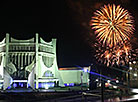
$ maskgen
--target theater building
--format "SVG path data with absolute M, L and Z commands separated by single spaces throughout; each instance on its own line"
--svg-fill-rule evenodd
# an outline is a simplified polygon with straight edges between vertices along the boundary
M 0 89 L 3 90 L 18 88 L 24 88 L 41 89 L 41 88 L 48 89 L 49 87 L 62 86 L 72 85 L 77 84 L 81 84 L 83 83 L 88 84 L 89 79 L 88 74 L 85 70 L 89 70 L 89 67 L 80 69 L 65 69 L 61 68 L 60 71 L 57 64 L 56 45 L 56 39 L 53 39 L 49 42 L 45 42 L 38 34 L 33 38 L 26 40 L 18 40 L 13 38 L 8 34 L 6 34 L 6 36 L 0 43 Z

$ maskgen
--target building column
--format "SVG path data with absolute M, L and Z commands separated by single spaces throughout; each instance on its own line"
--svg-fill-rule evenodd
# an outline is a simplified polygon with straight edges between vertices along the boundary
M 33 60 L 33 54 L 31 54 L 31 63 Z
M 15 53 L 14 56 L 14 63 L 17 64 L 17 53 Z
M 8 61 L 9 57 L 8 59 L 9 53 L 9 34 L 7 32 L 6 37 L 6 49 L 5 62 L 5 67 L 7 67 Z
M 21 66 L 23 69 L 23 59 L 24 53 L 21 53 Z
M 25 67 L 27 64 L 26 63 L 27 57 L 27 53 L 25 53 L 24 57 L 25 55 L 24 62 Z
M 9 35 L 10 34 L 6 33 L 6 50 L 5 48 L 6 52 L 5 50 L 6 53 L 4 57 L 5 57 L 4 60 L 4 64 L 3 68 L 4 66 L 7 70 L 7 68 L 9 57 Z M 6 90 L 7 84 L 8 82 L 9 84 L 9 80 L 7 83 L 7 78 L 5 74 L 7 74 L 5 69 L 3 69 L 3 76 L 4 80 L 3 85 L 3 90 Z
M 28 66 L 30 63 L 30 52 L 28 55 Z
M 15 54 L 11 54 L 11 62 L 14 63 L 13 57 L 14 55 Z
M 35 58 L 36 64 L 36 71 L 35 69 L 36 77 L 36 89 L 40 88 L 39 87 L 38 85 L 39 85 L 38 79 L 39 75 L 39 71 L 38 58 L 38 45 L 39 47 L 38 42 L 39 36 L 38 38 L 38 33 L 36 33 L 36 39 L 35 50 L 36 54 L 35 52 L 36 56 L 35 55 L 36 60 Z
M 20 70 L 20 54 L 17 54 L 18 58 L 18 67 Z

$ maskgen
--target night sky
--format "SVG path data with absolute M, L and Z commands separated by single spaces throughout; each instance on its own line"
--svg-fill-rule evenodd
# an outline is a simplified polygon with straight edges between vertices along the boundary
M 94 52 L 93 45 L 95 40 L 95 36 L 89 25 L 89 22 L 93 13 L 96 9 L 99 9 L 102 5 L 110 3 L 110 4 L 114 3 L 118 5 L 119 4 L 130 12 L 134 18 L 135 22 L 135 29 L 134 35 L 133 42 L 135 46 L 137 45 L 136 41 L 138 37 L 137 31 L 138 27 L 138 11 L 137 0 L 45 0 L 45 2 L 37 2 L 20 1 L 7 0 L 5 1 L 1 1 L 0 4 L 0 40 L 2 40 L 5 36 L 6 31 L 8 33 L 13 37 L 17 39 L 31 39 L 29 38 L 35 37 L 35 33 L 39 33 L 39 35 L 46 41 L 50 41 L 52 37 L 53 38 L 57 38 L 57 55 L 58 65 L 59 67 L 72 66 L 83 66 L 91 64 L 89 63 L 94 63 L 94 57 L 93 59 Z

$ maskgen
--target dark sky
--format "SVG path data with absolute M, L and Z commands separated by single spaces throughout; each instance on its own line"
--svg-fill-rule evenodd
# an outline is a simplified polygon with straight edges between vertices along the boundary
M 89 22 L 94 11 L 104 4 L 113 3 L 117 4 L 121 4 L 124 8 L 129 10 L 132 14 L 136 20 L 135 25 L 137 30 L 137 25 L 138 21 L 137 14 L 138 10 L 137 9 L 137 0 L 83 0 L 45 0 L 45 2 L 37 1 L 30 2 L 18 0 L 19 1 L 7 0 L 5 1 L 1 1 L 0 4 L 0 40 L 1 40 L 5 37 L 5 33 L 8 32 L 13 37 L 17 39 L 27 39 L 31 38 L 35 36 L 35 33 L 39 33 L 39 34 L 44 40 L 48 41 L 52 38 L 57 38 L 57 54 L 58 66 L 61 67 L 67 66 L 82 65 L 87 65 L 93 62 L 93 54 L 94 50 L 91 46 L 93 45 L 95 38 L 93 31 L 91 31 L 89 24 Z M 135 36 L 137 37 L 136 33 Z

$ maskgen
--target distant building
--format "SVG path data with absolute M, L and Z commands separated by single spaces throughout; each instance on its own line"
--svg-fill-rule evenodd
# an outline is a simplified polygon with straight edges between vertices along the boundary
M 129 82 L 130 86 L 131 87 L 138 88 L 138 61 L 136 60 L 137 61 L 130 62 L 129 65 L 129 71 L 130 83 Z M 138 51 L 138 50 L 137 49 L 137 51 Z M 127 77 L 128 77 L 128 76 L 127 75 Z
M 28 40 L 18 40 L 13 38 L 8 35 L 10 34 L 6 34 L 6 38 L 2 39 L 4 40 L 0 42 L 0 89 L 4 90 L 12 88 L 16 88 L 21 87 L 28 88 L 30 87 L 34 89 L 38 89 L 43 88 L 48 89 L 49 87 L 62 86 L 72 85 L 76 84 L 87 83 L 89 78 L 85 71 L 82 70 L 87 68 L 77 69 L 72 69 L 66 70 L 68 69 L 62 69 L 58 70 L 57 62 L 56 49 L 56 39 L 52 39 L 52 41 L 50 42 L 46 42 L 37 34 L 36 33 L 36 37 Z
M 59 68 L 59 72 L 62 80 L 65 86 L 70 86 L 79 85 L 84 84 L 82 85 L 88 87 L 89 85 L 89 73 L 88 73 L 90 70 L 90 66 L 86 66 L 88 67 L 78 67 L 80 68 L 76 67 L 73 67 Z

